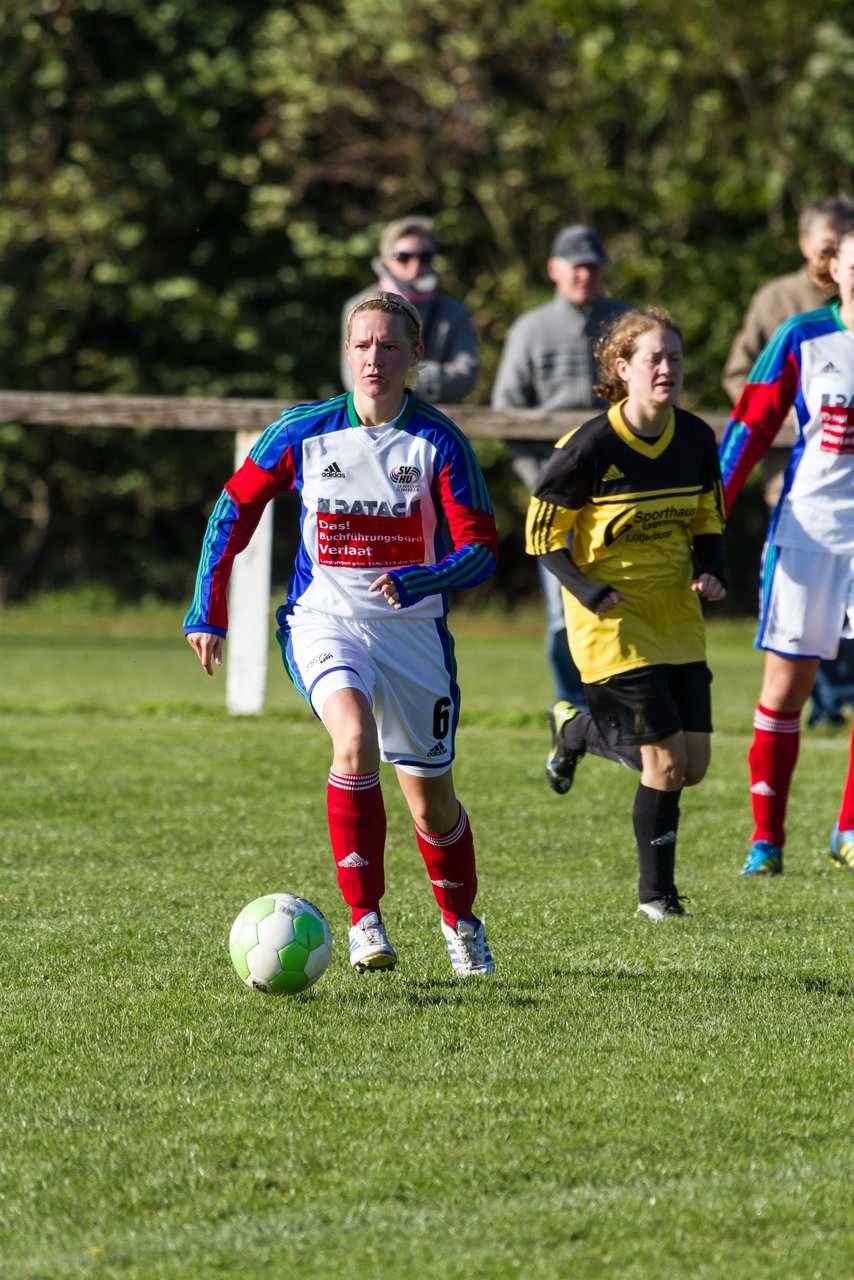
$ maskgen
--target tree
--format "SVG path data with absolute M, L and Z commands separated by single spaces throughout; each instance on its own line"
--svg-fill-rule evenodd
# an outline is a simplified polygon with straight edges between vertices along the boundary
M 164 0 L 9 0 L 0 16 L 0 110 L 6 126 L 0 157 L 0 379 L 6 387 L 314 398 L 335 391 L 340 301 L 366 282 L 382 223 L 410 211 L 433 214 L 444 246 L 443 283 L 470 303 L 483 338 L 485 399 L 506 326 L 518 312 L 547 296 L 544 263 L 555 228 L 567 221 L 594 221 L 610 246 L 612 292 L 673 309 L 687 332 L 690 395 L 695 404 L 723 408 L 718 373 L 748 297 L 763 279 L 797 263 L 795 212 L 811 197 L 851 188 L 853 40 L 843 0 L 827 0 L 820 17 L 777 0 L 760 0 L 741 11 L 719 0 L 685 0 L 677 21 L 662 0 L 536 0 L 487 6 L 468 0 L 426 0 L 407 8 L 382 0 L 328 0 L 277 7 L 254 0 L 211 0 L 198 10 Z M 12 596 L 32 586 L 105 575 L 125 590 L 179 591 L 191 574 L 200 517 L 228 467 L 227 444 L 167 435 L 151 438 L 8 430 L 0 438 L 0 476 L 5 490 L 0 561 Z M 486 456 L 511 543 L 520 500 L 493 453 Z

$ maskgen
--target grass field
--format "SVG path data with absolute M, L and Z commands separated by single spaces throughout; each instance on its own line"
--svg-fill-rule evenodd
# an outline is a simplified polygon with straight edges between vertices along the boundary
M 335 885 L 323 814 L 328 743 L 272 659 L 268 714 L 236 721 L 224 713 L 224 679 L 206 680 L 178 632 L 179 610 L 95 618 L 31 608 L 0 619 L 2 931 L 0 935 L 0 1275 L 5 1280 L 378 1277 L 382 1280 L 441 1277 L 797 1280 L 854 1275 L 854 1227 L 848 1195 L 852 1147 L 852 876 L 832 869 L 826 850 L 847 760 L 847 734 L 805 732 L 792 801 L 786 875 L 776 882 L 742 882 L 737 875 L 750 831 L 745 759 L 760 672 L 747 624 L 721 623 L 709 629 L 717 730 L 712 767 L 704 786 L 684 796 L 677 879 L 693 917 L 657 926 L 634 917 L 636 867 L 630 820 L 634 775 L 596 760 L 583 761 L 571 797 L 554 797 L 542 779 L 548 687 L 538 616 L 456 618 L 464 706 L 456 779 L 476 831 L 483 913 L 499 972 L 493 981 L 464 985 L 452 979 L 428 884 L 393 777 L 384 773 L 389 829 L 385 918 L 401 962 L 393 976 L 356 978 L 346 960 L 347 917 Z M 337 939 L 329 972 L 303 997 L 266 998 L 243 988 L 230 966 L 226 940 L 233 916 L 251 898 L 273 890 L 299 892 L 322 907 Z

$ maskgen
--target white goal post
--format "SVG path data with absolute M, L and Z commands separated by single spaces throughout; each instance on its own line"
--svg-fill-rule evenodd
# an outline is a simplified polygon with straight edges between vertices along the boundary
M 272 573 L 273 516 L 274 503 L 269 502 L 247 548 L 236 557 L 229 587 L 229 631 L 225 646 L 226 706 L 231 715 L 259 715 L 264 711 L 268 665 Z M 261 433 L 254 431 L 237 431 L 235 443 L 235 471 L 239 468 Z

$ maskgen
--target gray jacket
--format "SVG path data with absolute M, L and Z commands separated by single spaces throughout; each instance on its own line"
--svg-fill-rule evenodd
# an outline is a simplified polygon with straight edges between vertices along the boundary
M 425 348 L 424 355 L 418 369 L 417 395 L 425 401 L 438 404 L 454 404 L 460 402 L 475 389 L 480 371 L 480 361 L 478 341 L 469 311 L 461 302 L 451 296 L 437 295 L 418 306 L 423 326 L 422 338 Z M 346 318 L 352 306 L 377 288 L 373 286 L 348 299 L 343 308 L 341 328 L 342 337 L 341 378 L 345 389 L 353 390 L 353 377 L 342 346 L 346 336 Z
M 512 324 L 507 333 L 491 397 L 492 406 L 499 409 L 540 407 L 547 410 L 600 409 L 606 404 L 591 392 L 597 373 L 593 349 L 594 342 L 617 316 L 630 308 L 627 304 L 609 297 L 600 297 L 587 313 L 556 293 L 551 301 L 525 313 Z M 515 471 L 532 491 L 535 486 L 542 466 L 551 454 L 553 446 L 547 442 L 514 442 L 509 445 Z

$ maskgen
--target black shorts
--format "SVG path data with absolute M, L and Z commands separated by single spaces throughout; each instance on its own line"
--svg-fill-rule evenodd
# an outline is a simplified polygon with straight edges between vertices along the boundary
M 680 731 L 711 733 L 711 673 L 705 661 L 678 665 L 660 664 L 620 673 L 601 683 L 583 685 L 591 714 L 606 743 L 612 747 L 652 744 L 662 741 Z

